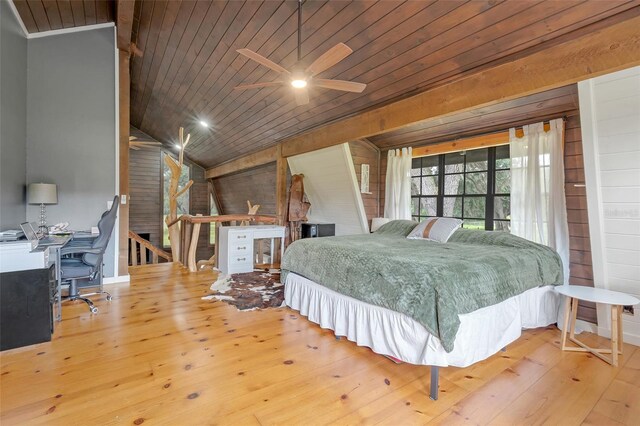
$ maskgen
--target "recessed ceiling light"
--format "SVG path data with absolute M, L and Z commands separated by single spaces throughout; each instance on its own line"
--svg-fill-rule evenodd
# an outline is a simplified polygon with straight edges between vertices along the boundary
M 175 148 L 177 149 L 181 149 L 181 145 L 179 144 L 175 144 Z
M 303 88 L 307 86 L 307 81 L 302 79 L 295 79 L 291 81 L 291 85 L 295 88 Z
M 202 127 L 207 128 L 209 128 L 209 124 L 205 121 L 204 120 L 200 120 L 199 123 Z

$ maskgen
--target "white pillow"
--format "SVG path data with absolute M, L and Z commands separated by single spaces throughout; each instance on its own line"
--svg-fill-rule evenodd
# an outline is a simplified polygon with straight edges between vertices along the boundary
M 460 227 L 463 222 L 462 220 L 453 218 L 433 217 L 428 217 L 418 224 L 407 237 L 409 239 L 424 239 L 444 243 L 446 243 L 453 233 Z

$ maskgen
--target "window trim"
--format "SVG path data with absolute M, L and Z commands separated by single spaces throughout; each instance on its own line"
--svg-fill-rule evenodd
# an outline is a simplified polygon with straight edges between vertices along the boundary
M 485 230 L 495 230 L 495 221 L 510 222 L 508 219 L 495 219 L 495 201 L 496 197 L 510 197 L 511 193 L 496 193 L 496 171 L 505 170 L 511 170 L 511 166 L 508 169 L 496 167 L 497 152 L 497 148 L 509 144 L 500 144 L 487 147 L 481 147 L 458 151 L 449 151 L 436 154 L 414 157 L 414 159 L 420 159 L 420 164 L 422 167 L 422 158 L 438 156 L 438 173 L 435 175 L 424 175 L 420 166 L 420 174 L 412 177 L 420 177 L 420 184 L 418 190 L 418 195 L 411 195 L 412 199 L 416 198 L 418 207 L 418 215 L 412 215 L 412 218 L 420 220 L 427 216 L 420 215 L 421 198 L 435 198 L 437 203 L 436 208 L 436 216 L 440 217 L 444 217 L 444 202 L 446 198 L 455 198 L 460 197 L 462 200 L 461 212 L 463 217 L 455 217 L 464 220 L 484 221 L 485 226 Z M 487 166 L 486 171 L 466 171 L 467 157 L 465 156 L 463 163 L 463 171 L 454 173 L 445 173 L 445 156 L 459 152 L 476 150 L 483 149 L 487 150 Z M 478 172 L 487 173 L 487 186 L 486 193 L 480 194 L 466 194 L 466 175 L 472 173 Z M 464 217 L 464 200 L 469 197 L 485 197 L 485 218 Z M 449 194 L 445 195 L 445 176 L 449 175 L 461 175 L 463 178 L 463 189 L 462 194 Z M 437 176 L 438 180 L 438 191 L 437 195 L 422 195 L 422 178 L 426 176 Z

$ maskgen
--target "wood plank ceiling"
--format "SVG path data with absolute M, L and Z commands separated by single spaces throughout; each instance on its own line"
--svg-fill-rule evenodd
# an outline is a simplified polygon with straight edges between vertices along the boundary
M 441 119 L 428 120 L 397 130 L 366 138 L 382 150 L 407 146 L 423 145 L 451 140 L 451 134 L 458 138 L 504 130 L 510 127 L 559 117 L 569 113 L 574 113 L 579 107 L 577 85 L 576 84 L 546 91 L 509 101 L 503 102 L 484 108 L 478 108 L 468 111 L 450 115 Z
M 115 2 L 111 0 L 44 0 L 12 0 L 28 32 L 33 33 L 110 22 L 114 22 L 114 14 Z
M 367 83 L 367 90 L 358 94 L 311 88 L 311 103 L 296 107 L 291 89 L 280 87 L 241 91 L 232 90 L 237 84 L 275 80 L 279 75 L 237 54 L 236 49 L 247 47 L 290 69 L 296 63 L 296 1 L 136 1 L 133 41 L 144 53 L 142 57 L 133 57 L 131 69 L 131 124 L 159 140 L 170 143 L 176 138 L 179 125 L 192 133 L 192 141 L 187 151 L 191 157 L 207 168 L 269 146 L 284 138 L 337 119 L 414 94 L 443 82 L 573 37 L 600 25 L 639 15 L 639 1 L 499 1 L 331 1 L 307 0 L 303 6 L 302 63 L 308 64 L 340 41 L 355 49 L 353 54 L 319 76 Z M 211 123 L 209 131 L 197 126 L 198 119 Z

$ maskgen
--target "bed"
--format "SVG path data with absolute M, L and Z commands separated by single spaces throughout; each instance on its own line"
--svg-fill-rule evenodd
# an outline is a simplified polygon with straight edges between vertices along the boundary
M 343 336 L 359 345 L 369 347 L 376 353 L 393 357 L 412 364 L 431 366 L 431 399 L 437 399 L 438 368 L 449 366 L 465 367 L 487 358 L 517 339 L 523 328 L 535 328 L 557 322 L 559 299 L 553 287 L 563 283 L 561 259 L 552 249 L 505 233 L 458 229 L 445 244 L 426 240 L 412 240 L 405 238 L 418 223 L 411 221 L 391 221 L 373 234 L 298 240 L 289 246 L 283 259 L 282 268 L 286 304 L 322 327 L 333 330 L 336 337 Z

